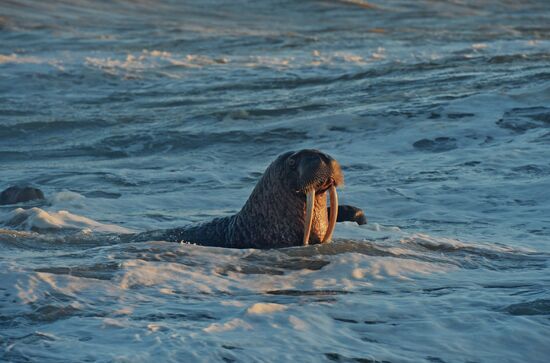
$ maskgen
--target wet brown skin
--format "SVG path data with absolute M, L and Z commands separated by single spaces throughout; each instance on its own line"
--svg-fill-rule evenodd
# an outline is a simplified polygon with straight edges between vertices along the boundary
M 232 216 L 216 219 L 200 225 L 173 229 L 164 231 L 148 232 L 137 236 L 139 240 L 148 239 L 161 239 L 169 241 L 196 243 L 200 245 L 237 248 L 277 248 L 303 245 L 304 223 L 306 212 L 306 192 L 312 188 L 316 191 L 312 225 L 309 244 L 321 243 L 328 227 L 327 192 L 331 186 L 337 187 L 343 185 L 344 179 L 339 163 L 328 155 L 316 150 L 307 149 L 296 152 L 288 152 L 281 155 L 267 168 L 240 212 Z

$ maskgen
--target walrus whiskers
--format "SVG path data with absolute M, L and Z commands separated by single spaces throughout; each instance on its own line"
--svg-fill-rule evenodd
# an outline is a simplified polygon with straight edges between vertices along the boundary
M 330 209 L 329 224 L 325 235 L 321 243 L 331 242 L 333 232 L 336 224 L 338 213 L 338 197 L 336 188 L 333 184 L 329 189 L 330 201 Z
M 306 214 L 304 222 L 304 227 L 303 244 L 304 246 L 309 244 L 309 240 L 312 226 L 314 208 L 315 206 L 315 191 L 316 190 L 312 189 L 306 193 Z

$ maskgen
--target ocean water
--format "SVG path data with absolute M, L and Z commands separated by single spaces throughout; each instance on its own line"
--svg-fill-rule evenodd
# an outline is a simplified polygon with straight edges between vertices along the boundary
M 547 362 L 550 357 L 550 3 L 546 0 L 520 1 L 360 1 L 303 1 L 3 0 L 0 4 L 0 190 L 15 184 L 31 184 L 44 190 L 47 201 L 0 207 L 0 362 L 437 362 Z M 240 209 L 264 169 L 280 153 L 305 148 L 317 148 L 340 160 L 347 183 L 339 194 L 341 202 L 364 208 L 370 224 L 339 223 L 332 244 L 276 250 L 234 250 L 164 242 L 120 243 L 119 234 L 180 226 L 234 213 Z

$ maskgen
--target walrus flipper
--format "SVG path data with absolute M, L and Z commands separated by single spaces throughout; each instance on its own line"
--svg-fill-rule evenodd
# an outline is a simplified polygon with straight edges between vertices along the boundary
M 353 206 L 347 205 L 339 205 L 338 208 L 337 222 L 341 222 L 348 221 L 356 222 L 358 225 L 362 225 L 367 224 L 367 219 L 363 210 L 359 208 Z M 328 212 L 330 215 L 330 207 L 327 207 Z

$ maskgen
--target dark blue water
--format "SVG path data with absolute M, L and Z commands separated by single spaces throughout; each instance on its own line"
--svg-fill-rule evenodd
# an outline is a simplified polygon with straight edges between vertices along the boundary
M 31 182 L 48 195 L 45 203 L 0 207 L 0 360 L 9 362 L 110 361 L 233 361 L 546 362 L 550 353 L 547 343 L 550 308 L 548 265 L 550 249 L 550 4 L 546 1 L 232 1 L 102 1 L 70 0 L 51 2 L 13 0 L 0 3 L 0 188 Z M 266 166 L 280 153 L 305 148 L 321 149 L 341 162 L 347 185 L 340 193 L 340 202 L 365 208 L 369 225 L 339 224 L 331 245 L 275 251 L 227 250 L 154 241 L 121 245 L 112 234 L 180 226 L 238 212 Z

